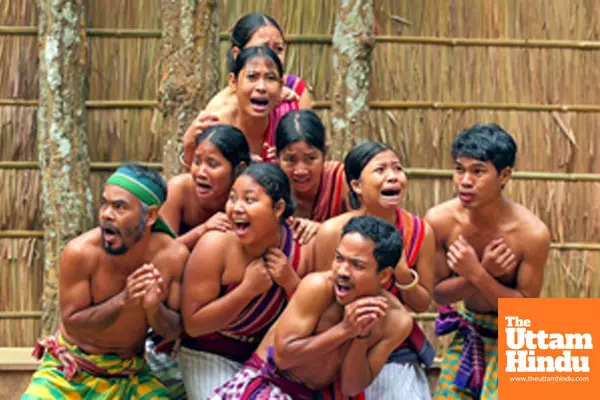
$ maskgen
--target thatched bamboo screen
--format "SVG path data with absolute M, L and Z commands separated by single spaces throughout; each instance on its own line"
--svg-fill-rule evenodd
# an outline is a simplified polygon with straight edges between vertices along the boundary
M 600 165 L 597 127 L 600 121 L 600 70 L 599 12 L 594 0 L 517 0 L 478 2 L 467 0 L 374 0 L 375 20 L 368 119 L 373 137 L 392 143 L 411 172 L 405 208 L 421 215 L 432 205 L 452 197 L 453 191 L 448 175 L 452 165 L 448 150 L 452 139 L 459 130 L 478 121 L 496 121 L 516 136 L 519 149 L 516 179 L 507 187 L 507 196 L 528 206 L 549 225 L 554 243 L 548 264 L 543 296 L 594 297 L 600 295 L 597 270 L 600 266 Z M 44 252 L 40 245 L 41 215 L 39 171 L 32 169 L 37 167 L 36 107 L 38 98 L 37 13 L 34 0 L 9 0 L 0 7 L 0 163 L 0 231 L 15 231 L 14 236 L 0 234 L 0 346 L 31 345 L 40 332 L 39 316 Z M 115 162 L 135 159 L 160 165 L 163 144 L 156 109 L 159 77 L 157 67 L 161 41 L 160 0 L 89 0 L 85 2 L 88 43 L 88 134 L 94 207 L 101 185 Z M 221 34 L 220 57 L 224 59 L 227 31 L 241 14 L 256 10 L 268 12 L 281 23 L 290 38 L 286 69 L 303 77 L 308 83 L 318 113 L 330 125 L 333 81 L 332 51 L 336 2 L 251 0 L 247 1 L 219 0 Z M 339 142 L 332 136 L 330 146 L 336 151 Z M 227 75 L 222 62 L 221 85 Z M 20 162 L 16 167 L 6 162 Z

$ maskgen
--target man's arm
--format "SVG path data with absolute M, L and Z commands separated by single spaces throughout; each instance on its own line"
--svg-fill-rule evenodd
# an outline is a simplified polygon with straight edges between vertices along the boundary
M 431 227 L 434 232 L 435 242 L 434 261 L 433 259 L 434 270 L 433 298 L 439 304 L 445 305 L 468 299 L 476 293 L 476 288 L 465 277 L 454 275 L 448 265 L 446 254 L 447 226 L 450 222 L 450 217 L 440 206 L 436 206 L 428 211 L 424 219 Z
M 296 366 L 317 360 L 355 335 L 346 329 L 341 322 L 318 334 L 313 335 L 321 316 L 333 300 L 333 290 L 328 280 L 326 273 L 316 273 L 309 275 L 302 280 L 291 300 L 277 322 L 275 333 L 275 363 L 281 370 L 287 370 Z
M 401 291 L 402 301 L 412 310 L 416 312 L 424 312 L 428 310 L 432 299 L 432 291 L 434 279 L 435 238 L 433 230 L 429 224 L 425 221 L 425 236 L 417 257 L 416 266 L 416 271 L 419 276 L 419 283 L 410 289 Z M 403 284 L 409 284 L 413 281 L 413 276 L 405 265 L 402 269 L 400 265 L 395 268 L 394 275 L 398 283 Z
M 170 281 L 167 288 L 167 293 L 166 303 L 160 300 L 150 307 L 146 308 L 146 313 L 149 324 L 153 330 L 167 340 L 177 339 L 182 332 L 182 320 L 179 312 L 181 300 L 181 281 L 184 267 L 189 255 L 188 250 L 182 245 L 175 242 L 170 247 L 165 253 L 167 255 L 166 259 L 159 261 L 169 269 Z M 156 288 L 162 288 L 158 284 Z M 163 296 L 158 296 L 159 300 Z
M 341 371 L 341 389 L 343 394 L 347 396 L 355 396 L 369 386 L 377 376 L 385 364 L 389 356 L 409 335 L 414 323 L 412 317 L 404 310 L 396 309 L 390 311 L 386 318 L 391 318 L 387 325 L 388 328 L 381 340 L 374 345 L 369 350 L 368 339 L 355 338 L 351 343 L 342 364 Z
M 472 282 L 479 290 L 488 302 L 497 306 L 499 298 L 530 298 L 539 297 L 543 285 L 544 269 L 550 246 L 550 239 L 548 229 L 542 224 L 536 231 L 528 234 L 527 238 L 528 242 L 524 248 L 523 259 L 518 269 L 517 276 L 517 287 L 513 289 L 506 286 L 499 282 L 485 270 L 475 276 Z
M 126 289 L 100 303 L 93 305 L 90 288 L 92 275 L 96 266 L 96 262 L 85 245 L 72 240 L 65 247 L 60 258 L 60 283 L 59 287 L 61 316 L 63 322 L 69 329 L 92 331 L 102 330 L 115 322 L 126 303 Z

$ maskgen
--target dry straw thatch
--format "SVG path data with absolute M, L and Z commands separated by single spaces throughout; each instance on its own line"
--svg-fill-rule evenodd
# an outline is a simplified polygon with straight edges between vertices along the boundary
M 600 52 L 575 49 L 515 48 L 488 46 L 473 47 L 417 44 L 378 43 L 373 54 L 372 100 L 548 104 L 600 104 L 599 75 Z M 371 110 L 370 120 L 373 136 L 392 144 L 399 151 L 407 167 L 451 168 L 449 148 L 454 133 L 477 121 L 496 121 L 513 134 L 520 146 L 517 169 L 527 171 L 576 172 L 599 172 L 598 113 L 558 113 L 521 111 L 408 109 L 404 110 Z M 475 2 L 468 0 L 426 0 L 418 1 L 376 0 L 376 34 L 442 37 L 535 39 L 584 41 L 597 40 L 600 12 L 594 0 L 565 1 L 559 0 L 514 0 Z M 88 39 L 89 100 L 156 100 L 159 38 L 117 38 L 92 36 Z M 526 205 L 549 225 L 554 242 L 596 242 L 600 236 L 599 208 L 594 200 L 600 198 L 600 183 L 520 180 L 512 182 L 506 190 L 509 197 Z M 91 161 L 116 161 L 129 160 L 160 161 L 161 139 L 158 135 L 160 120 L 151 108 L 93 109 L 87 114 Z M 42 269 L 42 247 L 37 239 L 1 239 L 0 244 L 0 312 L 39 310 Z M 274 16 L 289 34 L 332 34 L 335 20 L 336 2 L 256 0 L 252 1 L 220 0 L 222 30 L 231 28 L 239 16 L 251 11 L 264 11 Z M 551 251 L 542 295 L 561 297 L 598 297 L 600 293 L 596 271 L 600 265 L 600 251 Z M 37 41 L 35 36 L 13 35 L 0 37 L 0 98 L 37 99 Z M 39 205 L 40 180 L 38 171 L 0 170 L 0 229 L 41 229 Z M 87 27 L 160 30 L 160 0 L 87 0 Z M 35 106 L 0 106 L 0 160 L 37 160 Z M 331 99 L 331 48 L 330 44 L 290 44 L 287 55 L 287 70 L 305 78 L 315 101 Z M 453 196 L 452 183 L 447 179 L 411 179 L 405 207 L 421 216 L 428 208 Z M 39 331 L 38 319 L 0 319 L 0 346 L 32 345 Z M 35 26 L 37 22 L 35 1 L 9 0 L 0 3 L 0 25 Z M 91 186 L 97 199 L 107 173 L 92 173 Z M 317 111 L 328 124 L 330 111 L 321 109 Z M 221 64 L 222 84 L 226 78 L 225 62 Z M 221 43 L 223 59 L 229 43 Z

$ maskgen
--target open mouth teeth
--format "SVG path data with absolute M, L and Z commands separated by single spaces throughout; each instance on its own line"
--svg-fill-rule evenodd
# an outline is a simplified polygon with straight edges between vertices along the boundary
M 262 107 L 266 107 L 269 103 L 267 99 L 251 99 L 250 102 L 255 105 L 261 106 Z
M 400 194 L 400 190 L 382 190 L 381 193 L 384 196 L 397 196 Z
M 108 235 L 115 235 L 117 234 L 117 230 L 113 228 L 104 226 L 106 227 L 102 227 L 102 230 L 103 234 Z
M 250 223 L 246 221 L 234 221 L 235 226 L 239 229 L 244 230 L 250 227 Z
M 197 186 L 200 188 L 205 189 L 211 189 L 211 186 L 207 184 L 203 183 L 201 183 L 197 182 Z

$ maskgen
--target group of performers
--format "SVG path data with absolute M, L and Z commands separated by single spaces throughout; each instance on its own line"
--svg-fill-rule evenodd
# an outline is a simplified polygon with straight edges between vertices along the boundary
M 497 310 L 499 297 L 539 297 L 550 242 L 548 229 L 533 213 L 502 196 L 515 162 L 517 144 L 498 124 L 475 125 L 457 134 L 452 145 L 456 197 L 431 208 L 422 219 L 401 208 L 408 181 L 398 154 L 386 144 L 366 140 L 349 151 L 343 162 L 327 160 L 325 126 L 310 109 L 311 101 L 303 79 L 284 72 L 285 44 L 282 28 L 269 16 L 254 12 L 241 18 L 232 30 L 229 55 L 229 82 L 185 132 L 182 162 L 188 171 L 165 182 L 156 170 L 136 164 L 123 165 L 107 180 L 101 196 L 99 226 L 69 241 L 60 258 L 60 298 L 61 326 L 54 336 L 41 339 L 34 351 L 42 361 L 22 399 L 171 399 L 432 399 L 426 371 L 432 364 L 435 351 L 411 313 L 428 311 L 434 302 L 441 306 L 435 334 L 455 334 L 443 361 L 434 399 L 497 399 Z

